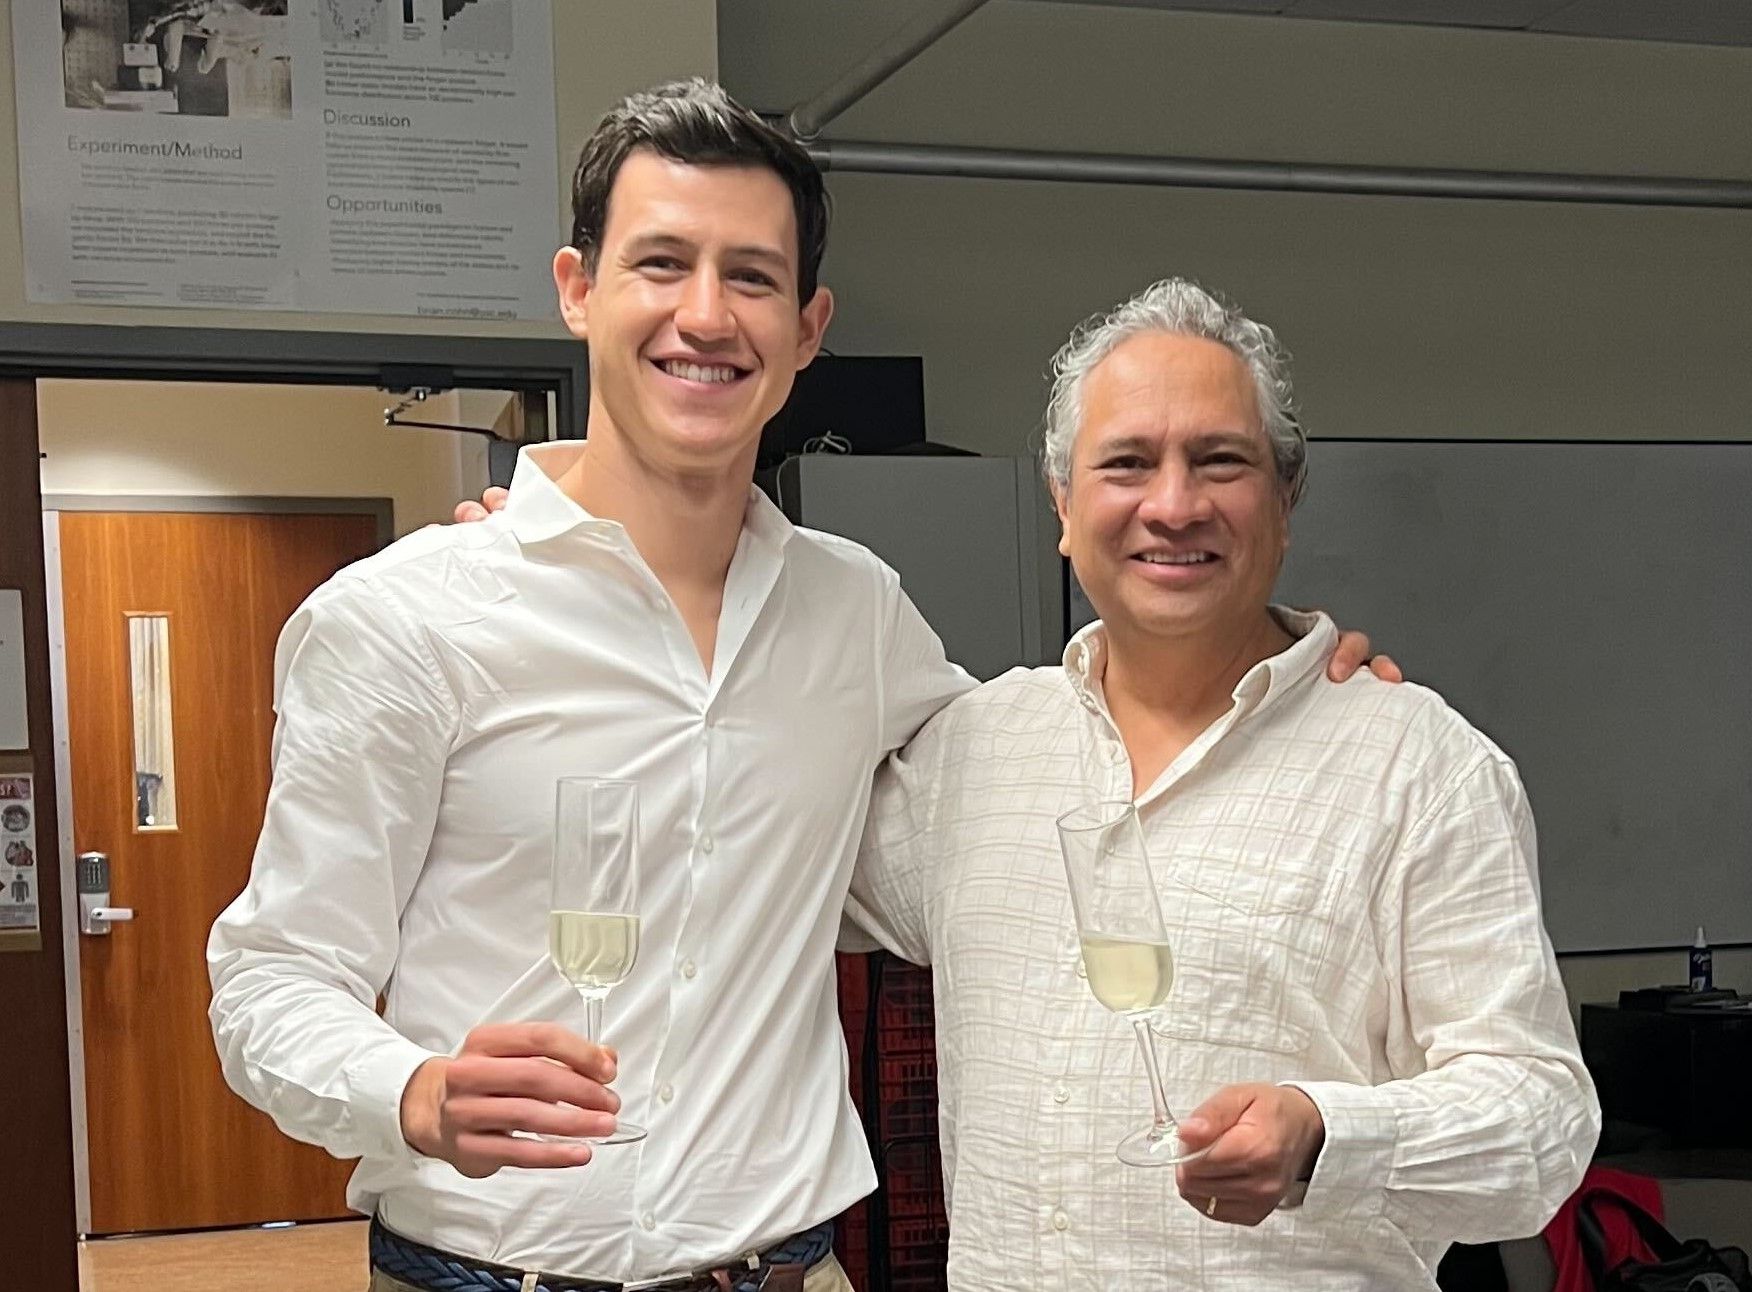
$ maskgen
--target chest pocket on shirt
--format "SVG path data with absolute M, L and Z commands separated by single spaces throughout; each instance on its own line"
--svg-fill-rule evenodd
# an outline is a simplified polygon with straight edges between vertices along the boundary
M 1186 880 L 1201 887 L 1176 889 L 1171 878 L 1163 882 L 1164 915 L 1176 963 L 1176 980 L 1169 1001 L 1152 1025 L 1160 1035 L 1178 1040 L 1276 1054 L 1304 1053 L 1320 1020 L 1315 994 L 1333 931 L 1332 907 L 1339 877 L 1329 869 L 1307 864 L 1243 872 L 1231 871 L 1220 886 L 1212 869 L 1187 868 Z

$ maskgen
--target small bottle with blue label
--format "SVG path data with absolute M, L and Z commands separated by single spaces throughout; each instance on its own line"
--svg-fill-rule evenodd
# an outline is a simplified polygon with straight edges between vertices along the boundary
M 1706 941 L 1704 929 L 1701 925 L 1697 927 L 1694 943 L 1689 953 L 1689 987 L 1694 992 L 1711 990 L 1713 985 L 1713 959 L 1711 951 Z

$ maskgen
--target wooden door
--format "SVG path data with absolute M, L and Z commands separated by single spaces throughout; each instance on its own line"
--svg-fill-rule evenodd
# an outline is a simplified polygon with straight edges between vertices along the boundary
M 105 936 L 80 936 L 92 1232 L 108 1234 L 342 1216 L 348 1164 L 287 1138 L 224 1085 L 209 1028 L 205 944 L 210 924 L 246 882 L 269 784 L 273 650 L 280 627 L 303 598 L 336 569 L 376 548 L 376 523 L 370 516 L 62 512 L 60 522 L 75 850 L 106 852 L 111 862 L 111 904 L 136 913 Z M 161 622 L 166 636 L 170 763 L 161 771 L 137 777 L 135 676 L 129 661 L 144 651 L 136 620 Z M 163 789 L 164 778 L 174 787 L 174 823 Z M 139 722 L 149 728 L 150 706 L 142 701 Z

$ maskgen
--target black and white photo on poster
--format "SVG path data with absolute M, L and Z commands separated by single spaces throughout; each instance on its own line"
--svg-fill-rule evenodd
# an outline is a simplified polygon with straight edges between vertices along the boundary
M 286 119 L 292 115 L 292 48 L 286 0 L 61 0 L 63 82 L 66 105 L 71 108 L 201 116 Z

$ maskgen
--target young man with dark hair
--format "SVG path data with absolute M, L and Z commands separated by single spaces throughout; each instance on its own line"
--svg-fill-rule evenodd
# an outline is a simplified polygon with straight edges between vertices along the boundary
M 524 453 L 505 510 L 486 524 L 420 531 L 334 577 L 297 611 L 279 643 L 275 777 L 250 885 L 213 928 L 214 1028 L 228 1080 L 289 1133 L 362 1161 L 348 1198 L 373 1218 L 374 1289 L 451 1287 L 445 1268 L 521 1287 L 578 1288 L 679 1276 L 678 1287 L 846 1287 L 829 1251 L 831 1219 L 875 1184 L 847 1088 L 831 966 L 835 939 L 874 767 L 968 683 L 877 559 L 851 542 L 795 529 L 750 484 L 760 432 L 818 348 L 833 302 L 816 281 L 828 212 L 820 175 L 801 149 L 713 87 L 696 81 L 634 96 L 609 115 L 584 149 L 575 184 L 575 239 L 553 262 L 564 321 L 590 348 L 589 439 Z M 548 880 L 556 777 L 585 775 L 637 781 L 645 879 L 638 961 L 605 1003 L 604 1048 L 583 1039 L 580 1002 L 547 961 Z M 596 1147 L 529 1137 L 604 1135 L 621 1111 L 649 1132 L 643 1143 Z

